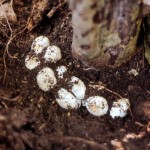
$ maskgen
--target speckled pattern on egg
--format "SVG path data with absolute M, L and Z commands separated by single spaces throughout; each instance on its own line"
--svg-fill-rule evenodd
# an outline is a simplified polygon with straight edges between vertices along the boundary
M 37 83 L 40 89 L 44 91 L 48 91 L 52 88 L 57 84 L 57 81 L 55 76 L 53 70 L 47 67 L 43 69 L 37 74 Z
M 58 98 L 57 96 L 56 100 L 60 107 L 64 108 L 65 109 L 76 109 L 80 107 L 81 105 L 81 100 L 79 100 L 76 98 L 69 92 L 65 89 L 63 88 L 61 88 L 58 92 Z
M 55 88 L 56 91 L 57 89 L 56 101 L 61 108 L 66 109 L 77 109 L 81 106 L 86 107 L 89 112 L 90 113 L 95 116 L 102 116 L 108 113 L 108 105 L 107 101 L 104 97 L 100 96 L 92 96 L 86 99 L 85 100 L 86 90 L 87 90 L 85 85 L 83 81 L 77 77 L 67 72 L 67 67 L 62 65 L 58 66 L 59 67 L 54 68 L 55 72 L 50 68 L 46 67 L 42 69 L 40 68 L 46 64 L 51 63 L 51 64 L 55 63 L 62 58 L 61 52 L 60 48 L 54 45 L 50 47 L 50 42 L 48 38 L 44 36 L 38 36 L 33 42 L 31 46 L 31 50 L 28 54 L 25 59 L 25 64 L 26 68 L 30 70 L 34 69 L 38 67 L 38 70 L 41 69 L 37 74 L 36 78 L 37 82 L 38 85 L 40 89 L 46 92 L 51 90 Z M 110 111 L 110 115 L 113 119 L 116 117 L 121 117 L 121 118 L 127 115 L 127 111 L 129 110 L 130 104 L 129 100 L 124 98 L 125 99 L 120 99 L 113 103 L 112 107 Z M 59 85 L 63 86 L 65 83 L 65 88 Z M 38 54 L 42 53 L 42 55 Z M 60 89 L 56 88 L 60 87 Z M 56 72 L 56 77 L 55 75 Z
M 48 38 L 44 36 L 40 36 L 36 38 L 33 42 L 31 46 L 31 51 L 32 49 L 35 53 L 36 54 L 40 54 L 44 48 L 47 48 L 50 44 L 50 42 Z
M 52 45 L 54 46 L 49 46 L 46 50 L 44 57 L 45 61 L 50 62 L 56 63 L 57 61 L 61 59 L 62 55 L 61 57 L 61 52 L 60 48 L 57 48 L 59 47 Z
M 128 111 L 130 107 L 130 103 L 128 99 L 124 98 L 120 99 L 115 102 L 114 101 L 112 107 L 110 111 L 110 115 L 113 119 L 117 117 L 121 117 L 122 118 L 126 116 L 127 115 L 127 111 Z
M 58 68 L 57 66 L 56 72 L 57 70 L 58 77 L 59 79 L 63 79 L 64 72 L 65 74 L 67 72 L 67 68 L 64 66 L 59 66 Z
M 82 81 L 78 78 L 74 76 L 72 76 L 69 84 L 70 84 L 71 89 L 70 89 L 74 95 L 75 95 L 77 99 L 84 99 L 86 90 L 86 87 L 84 83 L 82 82 L 84 81 Z
M 108 106 L 107 101 L 106 99 L 100 96 L 91 96 L 93 97 L 89 97 L 86 101 L 86 107 L 89 112 L 95 116 L 101 116 L 106 114 L 108 110 Z
M 37 56 L 28 54 L 25 59 L 25 65 L 27 69 L 31 70 L 35 68 L 40 65 L 40 61 L 38 57 Z

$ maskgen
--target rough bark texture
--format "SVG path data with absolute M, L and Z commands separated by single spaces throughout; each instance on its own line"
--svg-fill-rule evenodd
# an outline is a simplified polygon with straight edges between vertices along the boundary
M 150 15 L 148 15 L 148 16 L 144 18 L 144 25 L 145 37 L 144 41 L 145 53 L 145 57 L 150 65 Z
M 103 66 L 107 66 L 116 67 L 121 65 L 125 63 L 130 60 L 132 56 L 136 53 L 136 46 L 141 24 L 142 17 L 141 16 L 141 0 L 83 0 L 71 0 L 72 13 L 73 31 L 73 35 L 72 50 L 73 56 L 80 60 L 87 66 L 97 68 Z

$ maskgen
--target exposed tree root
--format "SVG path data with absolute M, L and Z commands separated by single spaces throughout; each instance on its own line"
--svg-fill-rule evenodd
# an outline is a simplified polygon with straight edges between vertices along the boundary
M 104 150 L 108 150 L 108 149 L 104 144 L 100 144 L 94 141 L 93 141 L 79 137 L 74 137 L 67 136 L 63 137 L 51 137 L 50 140 L 54 141 L 52 140 L 57 141 L 61 143 L 66 143 L 64 142 L 69 143 L 69 140 L 72 144 L 72 142 L 79 143 L 83 143 L 87 144 L 91 146 L 91 148 L 101 149 Z

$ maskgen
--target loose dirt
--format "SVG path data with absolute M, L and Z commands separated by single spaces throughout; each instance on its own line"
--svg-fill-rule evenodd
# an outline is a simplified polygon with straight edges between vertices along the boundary
M 17 58 L 10 58 L 7 54 L 6 57 L 7 72 L 5 82 L 3 83 L 5 69 L 4 68 L 4 61 L 3 54 L 8 38 L 5 34 L 10 35 L 10 31 L 6 23 L 0 26 L 0 40 L 0 149 L 7 150 L 11 149 L 18 150 L 30 149 L 43 150 L 56 149 L 60 150 L 64 149 L 69 150 L 115 149 L 124 147 L 126 149 L 137 150 L 150 149 L 150 67 L 144 57 L 144 49 L 141 45 L 138 49 L 138 52 L 129 63 L 118 69 L 112 69 L 104 68 L 97 70 L 91 70 L 85 67 L 79 62 L 75 61 L 72 57 L 71 52 L 72 32 L 71 13 L 66 3 L 62 8 L 58 9 L 56 13 L 49 19 L 44 15 L 42 20 L 36 28 L 29 32 L 26 30 L 20 34 L 17 35 L 9 46 L 9 53 Z M 75 111 L 67 111 L 59 107 L 55 101 L 56 90 L 45 92 L 40 90 L 36 82 L 36 76 L 41 67 L 45 66 L 50 66 L 50 64 L 45 64 L 32 71 L 27 70 L 25 66 L 25 58 L 29 51 L 33 40 L 40 35 L 48 36 L 52 44 L 56 45 L 61 48 L 63 57 L 61 61 L 50 67 L 55 68 L 60 64 L 68 67 L 69 76 L 74 75 L 78 77 L 86 84 L 87 88 L 86 97 L 97 95 L 104 96 L 108 101 L 109 107 L 111 106 L 112 102 L 119 98 L 119 97 L 113 93 L 117 93 L 123 97 L 130 99 L 131 105 L 131 110 L 126 117 L 117 119 L 112 119 L 109 114 L 102 117 L 95 117 L 88 113 L 86 109 L 83 107 Z M 11 24 L 12 30 L 16 33 L 20 32 L 26 25 L 27 20 L 31 12 L 31 8 L 35 1 L 20 1 L 14 0 L 14 10 L 18 18 L 18 22 Z M 112 91 L 94 89 L 88 84 L 96 85 L 99 83 L 104 84 L 106 88 Z M 127 72 L 134 68 L 138 71 L 138 75 L 135 76 Z M 63 83 L 58 85 L 58 88 L 63 86 Z

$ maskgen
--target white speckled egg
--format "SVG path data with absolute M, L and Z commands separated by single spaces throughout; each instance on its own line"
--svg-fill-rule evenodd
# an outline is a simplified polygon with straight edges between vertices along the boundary
M 49 46 L 46 50 L 44 57 L 46 61 L 47 62 L 51 62 L 55 63 L 59 60 L 62 58 L 60 57 L 62 57 L 60 48 L 56 46 Z
M 58 92 L 58 98 L 57 96 L 56 100 L 60 107 L 64 108 L 65 109 L 78 109 L 81 105 L 81 100 L 76 99 L 72 94 L 65 89 L 63 88 L 61 88 Z
M 48 91 L 56 85 L 57 81 L 55 76 L 53 70 L 47 67 L 43 69 L 37 74 L 37 83 L 40 89 L 44 91 Z
M 64 66 L 59 66 L 59 68 L 58 66 L 56 70 L 58 74 L 58 78 L 60 79 L 63 79 L 64 72 L 65 74 L 67 72 L 67 68 Z
M 126 116 L 127 115 L 127 111 L 128 111 L 130 107 L 130 103 L 128 99 L 124 98 L 120 99 L 115 102 L 114 101 L 112 107 L 110 111 L 110 116 L 114 119 L 116 117 L 121 117 L 122 118 Z
M 32 56 L 29 54 L 28 54 L 25 59 L 25 65 L 27 69 L 31 70 L 37 67 L 40 63 L 40 61 L 37 56 L 32 55 Z
M 100 96 L 91 96 L 93 97 L 89 97 L 86 101 L 86 107 L 87 109 L 92 115 L 97 116 L 101 116 L 106 114 L 108 110 L 108 106 L 107 101 L 106 99 Z
M 72 89 L 70 89 L 72 93 L 76 96 L 77 99 L 84 99 L 86 90 L 86 87 L 84 83 L 78 78 L 74 76 L 71 77 L 71 82 L 70 80 L 69 84 L 71 88 Z
M 44 36 L 40 36 L 36 38 L 33 42 L 31 46 L 31 50 L 32 50 L 37 54 L 41 53 L 43 49 L 48 47 L 50 44 L 50 42 L 48 38 Z

